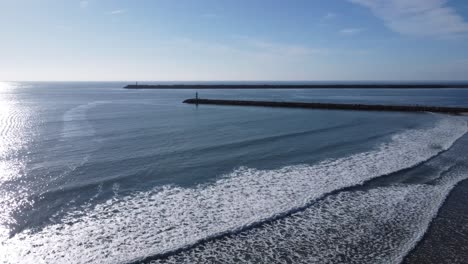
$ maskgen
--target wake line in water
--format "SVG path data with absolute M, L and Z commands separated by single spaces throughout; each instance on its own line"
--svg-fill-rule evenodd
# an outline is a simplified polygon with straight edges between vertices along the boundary
M 410 167 L 427 160 L 448 148 L 467 131 L 466 121 L 452 117 L 441 117 L 434 128 L 423 130 L 409 130 L 392 137 L 392 141 L 381 145 L 378 149 L 331 161 L 325 161 L 315 165 L 288 166 L 277 170 L 261 170 L 240 168 L 211 185 L 202 185 L 192 189 L 168 186 L 118 199 L 112 199 L 87 211 L 77 209 L 76 213 L 71 213 L 63 218 L 62 223 L 48 226 L 39 232 L 25 231 L 4 242 L 0 251 L 15 256 L 19 256 L 27 262 L 42 261 L 53 263 L 65 262 L 80 263 L 92 261 L 106 263 L 134 261 L 145 257 L 173 252 L 197 243 L 207 238 L 239 230 L 268 220 L 306 205 L 331 192 L 348 187 L 361 184 L 371 179 Z M 50 254 L 52 247 L 57 254 Z M 430 145 L 437 144 L 437 149 Z
M 82 137 L 87 137 L 95 143 L 99 141 L 95 136 L 95 131 L 92 125 L 89 121 L 87 116 L 89 111 L 90 110 L 100 105 L 108 103 L 107 101 L 95 101 L 89 103 L 80 105 L 71 109 L 64 113 L 62 120 L 63 123 L 62 136 L 61 140 L 64 141 L 70 140 L 75 141 L 77 137 L 84 138 Z M 79 151 L 83 152 L 83 156 L 81 160 L 67 164 L 67 168 L 59 175 L 54 178 L 59 178 L 63 177 L 88 162 L 90 157 L 91 153 L 97 149 L 97 144 L 85 144 L 86 148 L 82 149 L 79 149 Z M 63 146 L 68 147 L 68 144 Z M 74 152 L 78 149 L 73 149 Z
M 62 138 L 79 137 L 92 137 L 95 133 L 94 129 L 88 120 L 87 115 L 88 111 L 100 105 L 107 103 L 106 101 L 96 101 L 86 104 L 80 105 L 69 110 L 63 115 L 63 121 L 64 125 L 62 133 Z
M 0 209 L 3 204 L 17 203 L 17 207 L 7 206 L 2 207 L 7 209 L 14 208 L 9 211 L 0 212 L 0 223 L 8 223 L 9 228 L 4 232 L 0 232 L 0 243 L 2 243 L 2 238 L 7 237 L 11 237 L 28 227 L 28 221 L 24 221 L 20 223 L 16 221 L 14 215 L 19 214 L 25 211 L 31 210 L 32 204 L 36 203 L 44 199 L 40 194 L 31 194 L 35 191 L 16 190 L 11 188 L 9 196 L 0 197 Z M 69 140 L 73 142 L 77 141 L 79 137 L 92 137 L 91 140 L 97 142 L 94 129 L 88 120 L 87 115 L 89 110 L 99 105 L 106 103 L 106 101 L 96 101 L 90 103 L 84 104 L 70 109 L 64 113 L 61 121 L 63 125 L 61 136 L 61 141 L 65 141 Z M 60 166 L 64 168 L 56 174 L 51 174 L 39 175 L 49 182 L 62 178 L 75 170 L 84 164 L 89 160 L 91 153 L 97 149 L 96 144 L 58 144 L 59 151 L 55 150 L 54 152 L 65 153 L 69 151 L 79 151 L 82 155 L 81 159 L 71 161 L 67 163 L 62 162 Z M 0 115 L 0 128 L 3 123 L 2 115 Z M 5 183 L 15 187 L 15 184 L 9 184 L 9 181 L 5 181 Z M 17 118 L 8 117 L 8 120 L 14 120 Z M 8 121 L 7 125 L 14 121 Z M 0 132 L 0 144 L 2 140 Z M 2 169 L 2 165 L 0 162 L 0 169 Z M 1 144 L 0 146 L 0 155 L 1 153 Z M 75 200 L 72 198 L 71 203 Z M 17 134 L 25 134 L 25 132 Z M 38 176 L 33 174 L 36 178 Z M 29 219 L 34 219 L 34 215 L 33 217 Z M 12 127 L 10 124 L 8 127 Z

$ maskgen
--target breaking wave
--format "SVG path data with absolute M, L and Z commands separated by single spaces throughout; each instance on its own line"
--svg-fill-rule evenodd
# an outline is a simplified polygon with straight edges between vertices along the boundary
M 434 184 L 419 184 L 411 185 L 401 184 L 361 191 L 350 191 L 342 192 L 319 201 L 304 210 L 262 226 L 201 244 L 188 250 L 149 261 L 149 263 L 246 263 L 386 263 L 400 263 L 409 251 L 414 248 L 425 233 L 429 225 L 450 192 L 457 183 L 468 178 L 468 167 L 458 164 L 443 173 L 445 177 Z

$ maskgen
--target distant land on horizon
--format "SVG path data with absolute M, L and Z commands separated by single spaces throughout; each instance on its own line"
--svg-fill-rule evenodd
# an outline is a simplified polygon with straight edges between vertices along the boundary
M 406 88 L 415 89 L 425 89 L 430 88 L 435 89 L 458 88 L 468 88 L 468 82 L 333 82 L 328 82 L 168 82 L 153 84 L 130 84 L 124 87 L 126 89 L 314 89 L 329 88 L 333 89 L 346 88 L 356 88 L 383 89 L 387 88 L 402 89 Z

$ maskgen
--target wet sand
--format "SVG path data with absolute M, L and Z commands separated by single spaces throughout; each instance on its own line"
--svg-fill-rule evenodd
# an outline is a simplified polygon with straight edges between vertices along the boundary
M 427 232 L 416 248 L 407 256 L 403 262 L 405 264 L 417 264 L 421 263 L 428 264 L 441 264 L 445 263 L 449 264 L 468 263 L 468 179 L 456 186 L 453 190 L 440 210 L 438 215 L 433 221 Z

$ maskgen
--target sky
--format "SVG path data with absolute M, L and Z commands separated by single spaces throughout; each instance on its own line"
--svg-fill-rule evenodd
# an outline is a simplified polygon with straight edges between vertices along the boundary
M 349 81 L 360 80 L 468 80 L 468 1 L 462 0 L 198 0 L 0 0 L 0 81 L 147 81 L 266 80 L 330 80 Z

